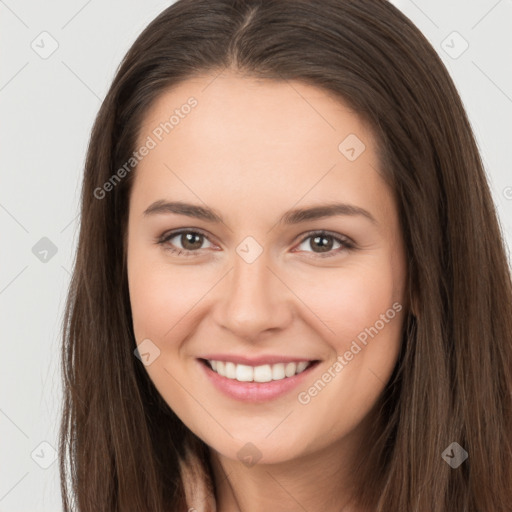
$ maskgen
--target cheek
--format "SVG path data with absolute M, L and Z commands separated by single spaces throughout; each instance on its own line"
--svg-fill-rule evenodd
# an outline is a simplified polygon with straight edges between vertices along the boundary
M 362 332 L 376 323 L 391 308 L 387 318 L 394 317 L 396 311 L 392 309 L 393 303 L 402 301 L 402 297 L 398 293 L 397 279 L 401 279 L 391 267 L 373 262 L 370 264 L 353 266 L 341 269 L 330 269 L 323 273 L 317 272 L 315 279 L 306 279 L 300 276 L 296 277 L 293 285 L 297 292 L 308 308 L 314 312 L 323 325 L 321 332 L 325 333 L 325 337 L 338 352 L 348 350 L 346 346 Z M 387 326 L 397 322 L 386 322 L 386 331 L 390 330 Z
M 378 265 L 373 262 L 369 265 L 340 269 L 309 283 L 307 296 L 305 288 L 298 295 L 307 297 L 307 305 L 318 317 L 315 331 L 324 333 L 323 340 L 329 347 L 330 355 L 325 370 L 332 373 L 321 378 L 328 388 L 316 397 L 317 390 L 323 389 L 323 383 L 309 382 L 307 386 L 313 386 L 310 396 L 306 385 L 303 390 L 306 394 L 303 402 L 315 401 L 314 407 L 326 414 L 332 409 L 343 408 L 348 407 L 354 412 L 354 420 L 360 420 L 375 401 L 391 375 L 399 353 L 404 310 L 400 293 L 401 275 L 395 273 L 391 265 L 381 261 Z M 337 427 L 333 424 L 333 429 L 337 432 Z
M 315 416 L 326 418 L 325 422 L 329 429 L 331 441 L 357 425 L 363 419 L 377 399 L 391 375 L 399 353 L 404 310 L 401 297 L 398 292 L 401 276 L 394 273 L 390 265 L 373 265 L 363 268 L 351 268 L 317 280 L 315 287 L 310 285 L 307 306 L 319 316 L 317 331 L 320 327 L 320 320 L 330 328 L 331 333 L 322 326 L 322 333 L 328 332 L 323 339 L 330 346 L 331 354 L 322 374 L 315 376 L 300 389 L 299 402 L 305 411 L 315 411 Z
M 207 276 L 202 277 L 198 267 L 192 270 L 177 266 L 172 267 L 161 263 L 154 265 L 145 263 L 138 265 L 135 259 L 128 266 L 128 275 L 131 306 L 135 336 L 137 341 L 147 337 L 163 342 L 164 338 L 168 340 L 174 327 L 186 317 L 200 298 L 206 294 L 211 287 L 208 280 Z
M 137 342 L 139 342 L 144 338 L 149 338 L 155 340 L 159 340 L 166 330 L 172 326 L 173 320 L 175 313 L 173 297 L 176 292 L 174 287 L 165 279 L 157 279 L 155 274 L 145 267 L 140 267 L 135 271 L 129 272 L 129 283 L 131 307 L 134 327 L 134 331 Z

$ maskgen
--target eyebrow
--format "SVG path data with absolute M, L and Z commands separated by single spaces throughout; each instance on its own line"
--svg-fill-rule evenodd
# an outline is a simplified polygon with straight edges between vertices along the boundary
M 330 203 L 299 209 L 295 209 L 285 212 L 279 220 L 277 224 L 286 225 L 294 225 L 308 221 L 341 215 L 354 216 L 358 215 L 364 217 L 376 225 L 378 225 L 377 220 L 366 210 L 357 206 L 344 203 Z M 174 201 L 158 200 L 150 205 L 143 213 L 144 216 L 173 213 L 203 220 L 215 223 L 224 223 L 222 216 L 210 208 L 179 201 Z

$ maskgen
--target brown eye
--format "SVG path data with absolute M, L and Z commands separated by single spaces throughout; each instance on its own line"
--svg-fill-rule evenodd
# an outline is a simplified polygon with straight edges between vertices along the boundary
M 317 247 L 319 248 L 319 252 L 327 252 L 331 250 L 334 244 L 333 237 L 329 236 L 322 235 L 320 236 L 316 236 L 311 239 L 310 245 L 312 248 Z
M 193 250 L 201 248 L 203 241 L 204 237 L 202 235 L 195 233 L 183 233 L 179 235 L 178 234 L 180 242 L 185 250 Z
M 340 235 L 338 237 L 325 232 L 314 232 L 305 237 L 299 246 L 299 250 L 303 250 L 307 252 L 311 252 L 318 254 L 322 257 L 329 257 L 338 254 L 344 250 L 353 249 L 354 245 L 349 239 Z M 307 248 L 311 249 L 313 251 L 308 251 Z
M 162 236 L 158 241 L 164 248 L 166 250 L 179 255 L 186 255 L 184 256 L 196 255 L 192 253 L 199 253 L 203 246 L 204 242 L 208 240 L 206 236 L 200 232 L 189 230 L 183 230 L 176 232 L 176 231 L 168 233 Z

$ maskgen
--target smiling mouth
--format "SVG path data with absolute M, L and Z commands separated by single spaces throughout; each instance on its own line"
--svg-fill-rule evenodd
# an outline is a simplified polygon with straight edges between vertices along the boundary
M 300 374 L 318 364 L 320 360 L 268 364 L 253 366 L 223 361 L 200 359 L 202 363 L 215 373 L 227 379 L 240 382 L 265 383 L 275 381 L 285 380 Z

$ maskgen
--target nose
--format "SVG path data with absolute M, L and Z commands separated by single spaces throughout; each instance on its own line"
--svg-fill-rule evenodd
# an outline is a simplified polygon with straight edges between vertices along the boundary
M 251 341 L 255 341 L 269 332 L 275 333 L 289 325 L 293 316 L 293 294 L 274 270 L 269 267 L 268 260 L 264 253 L 250 264 L 236 254 L 232 270 L 225 276 L 223 285 L 219 291 L 219 299 L 215 314 L 217 323 L 221 328 L 229 330 L 234 336 Z

